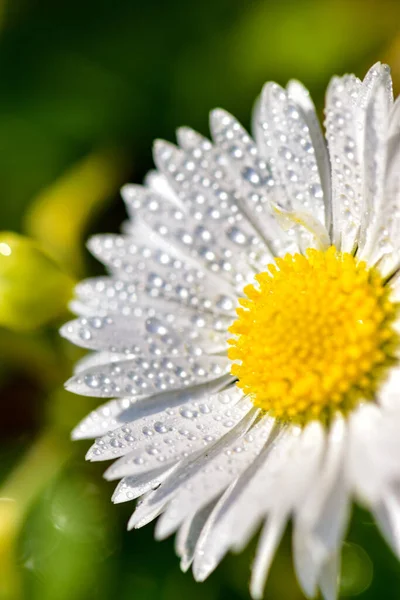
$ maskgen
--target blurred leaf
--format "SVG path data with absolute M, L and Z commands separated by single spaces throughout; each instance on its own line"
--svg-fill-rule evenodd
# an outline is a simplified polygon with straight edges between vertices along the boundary
M 0 600 L 17 600 L 20 596 L 20 587 L 19 576 L 15 562 L 16 543 L 18 520 L 17 514 L 18 509 L 15 501 L 9 498 L 0 497 Z
M 16 545 L 21 525 L 32 502 L 40 492 L 63 465 L 68 456 L 70 449 L 60 437 L 46 430 L 21 460 L 0 489 L 0 600 L 13 600 L 19 597 L 19 581 L 16 563 Z
M 99 151 L 88 156 L 68 171 L 34 199 L 26 215 L 26 227 L 30 235 L 41 241 L 56 259 L 73 273 L 82 272 L 82 238 L 90 219 L 99 208 L 113 196 L 123 181 L 126 168 L 125 160 L 118 152 L 110 151 Z
M 373 564 L 367 552 L 359 545 L 347 542 L 343 545 L 342 556 L 342 565 L 340 583 L 340 594 L 344 596 L 355 596 L 367 590 L 371 584 L 373 577 Z
M 390 64 L 393 83 L 394 95 L 396 98 L 400 90 L 400 35 L 397 35 L 389 44 L 383 54 L 383 62 Z
M 25 237 L 9 232 L 2 232 L 0 236 L 0 324 L 13 330 L 22 331 L 35 329 L 65 313 L 67 303 L 72 294 L 73 280 L 61 271 L 57 264 L 43 251 L 37 243 Z
M 54 332 L 55 340 L 49 339 L 49 332 L 42 329 L 31 332 L 21 332 L 2 329 L 0 333 L 0 375 L 11 376 L 16 373 L 25 375 L 39 384 L 42 390 L 53 388 L 70 375 L 71 364 L 82 355 L 81 350 L 67 348 L 71 357 L 65 356 L 66 344 L 58 338 L 58 332 Z M 64 304 L 62 311 L 66 308 Z
M 26 596 L 33 600 L 79 600 L 83 598 L 110 598 L 104 588 L 108 575 L 108 569 L 104 562 L 116 549 L 114 535 L 115 529 L 113 519 L 107 513 L 109 501 L 100 491 L 99 487 L 88 480 L 73 464 L 66 470 L 49 486 L 31 513 L 25 526 L 20 546 L 21 560 L 25 570 Z
M 55 428 L 60 432 L 69 437 L 72 430 L 86 415 L 99 406 L 98 398 L 84 397 L 79 396 L 65 390 L 64 387 L 60 386 L 52 392 L 46 406 L 46 420 Z M 82 445 L 82 455 L 84 455 L 86 446 Z
M 7 4 L 7 0 L 0 0 L 0 28 L 2 28 L 4 24 L 5 15 L 6 15 Z
M 240 62 L 236 64 L 244 77 L 262 76 L 267 66 L 273 69 L 280 79 L 291 77 L 313 80 L 317 79 L 324 84 L 329 77 L 347 67 L 350 63 L 362 60 L 364 56 L 379 44 L 386 44 L 389 34 L 395 35 L 397 30 L 395 15 L 400 16 L 400 5 L 388 0 L 355 0 L 351 2 L 344 0 L 327 0 L 320 2 L 313 0 L 295 1 L 287 0 L 278 4 L 260 3 L 254 6 L 253 10 L 248 12 L 235 36 L 236 44 L 236 56 Z M 357 44 L 353 37 L 357 30 Z
M 47 483 L 58 471 L 62 467 L 72 450 L 69 440 L 63 438 L 53 431 L 47 430 L 39 437 L 9 476 L 0 489 L 0 497 L 11 499 L 16 502 L 18 509 L 16 513 L 18 520 L 22 519 L 31 502 Z
M 245 117 L 249 120 L 252 103 L 266 81 L 275 80 L 284 85 L 291 78 L 300 79 L 312 92 L 315 100 L 321 99 L 331 75 L 348 71 L 362 75 L 371 64 L 382 57 L 376 54 L 397 33 L 400 14 L 400 4 L 391 0 L 352 0 L 284 0 L 277 2 L 267 0 L 248 3 L 241 19 L 220 31 L 200 48 L 191 48 L 181 56 L 177 64 L 176 77 L 173 87 L 177 98 L 171 118 L 180 120 L 190 114 L 191 124 L 200 119 L 199 108 L 203 111 L 221 105 L 239 118 Z

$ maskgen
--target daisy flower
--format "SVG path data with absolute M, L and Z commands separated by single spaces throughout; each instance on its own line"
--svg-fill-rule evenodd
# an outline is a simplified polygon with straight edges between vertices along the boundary
M 400 174 L 400 102 L 393 102 L 389 67 L 376 63 L 362 81 L 352 75 L 332 78 L 327 91 L 324 139 L 309 92 L 297 81 L 291 81 L 285 89 L 273 83 L 266 84 L 255 106 L 252 138 L 232 116 L 219 108 L 211 113 L 212 142 L 186 127 L 177 130 L 178 146 L 159 140 L 154 145 L 155 170 L 149 173 L 143 186 L 128 185 L 121 190 L 129 215 L 121 235 L 97 235 L 88 242 L 91 252 L 107 266 L 109 275 L 83 281 L 77 286 L 73 309 L 80 317 L 64 326 L 61 334 L 92 352 L 79 365 L 66 387 L 74 393 L 110 399 L 84 419 L 73 432 L 74 439 L 96 438 L 86 457 L 94 461 L 115 459 L 104 476 L 119 481 L 112 500 L 117 503 L 139 498 L 128 527 L 140 527 L 157 517 L 156 535 L 159 540 L 177 531 L 176 546 L 183 571 L 192 566 L 195 579 L 204 581 L 228 551 L 240 551 L 260 529 L 250 584 L 252 598 L 261 598 L 271 562 L 289 519 L 293 527 L 293 560 L 299 583 L 308 597 L 320 591 L 326 600 L 336 598 L 341 544 L 347 528 L 353 499 L 369 509 L 394 552 L 400 555 L 400 377 L 399 356 Z

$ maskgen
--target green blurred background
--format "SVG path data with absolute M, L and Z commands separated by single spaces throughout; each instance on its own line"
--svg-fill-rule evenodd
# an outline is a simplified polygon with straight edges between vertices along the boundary
M 199 2 L 175 0 L 0 0 L 0 259 L 0 600 L 109 600 L 173 600 L 178 597 L 213 600 L 246 598 L 252 547 L 241 556 L 229 556 L 205 584 L 195 584 L 190 575 L 180 573 L 172 542 L 154 543 L 152 526 L 127 534 L 124 527 L 134 506 L 128 504 L 113 506 L 109 500 L 114 486 L 101 480 L 102 466 L 83 462 L 88 443 L 69 441 L 70 430 L 97 402 L 65 393 L 62 385 L 82 353 L 58 337 L 57 328 L 68 317 L 67 306 L 74 280 L 103 271 L 85 251 L 84 241 L 92 232 L 116 231 L 126 215 L 117 190 L 126 181 L 140 182 L 151 165 L 151 145 L 155 136 L 173 140 L 175 127 L 186 123 L 206 134 L 209 108 L 222 105 L 249 126 L 251 106 L 264 81 L 273 79 L 282 84 L 294 77 L 302 80 L 310 89 L 322 114 L 324 90 L 331 75 L 351 71 L 361 76 L 377 59 L 391 63 L 396 91 L 400 91 L 400 3 L 395 0 L 203 0 Z M 400 567 L 377 532 L 369 514 L 357 508 L 344 549 L 340 589 L 343 597 L 357 596 L 362 600 L 400 598 Z M 266 593 L 266 598 L 292 600 L 303 598 L 292 573 L 289 533 L 275 560 Z

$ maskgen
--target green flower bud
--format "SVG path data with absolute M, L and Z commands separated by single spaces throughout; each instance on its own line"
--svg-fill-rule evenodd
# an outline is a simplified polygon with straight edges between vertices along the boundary
M 63 315 L 66 311 L 67 304 L 72 294 L 73 282 L 45 252 L 37 243 L 30 239 L 12 232 L 0 232 L 0 325 L 19 331 L 33 330 Z

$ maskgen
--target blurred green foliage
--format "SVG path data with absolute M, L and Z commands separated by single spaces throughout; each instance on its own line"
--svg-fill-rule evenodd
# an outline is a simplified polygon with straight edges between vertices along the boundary
M 73 294 L 73 279 L 64 273 L 57 265 L 40 247 L 36 242 L 15 233 L 3 232 L 0 236 L 0 324 L 17 331 L 35 330 L 46 324 L 57 317 L 66 313 L 66 307 Z
M 154 137 L 173 138 L 175 127 L 186 123 L 207 134 L 208 110 L 219 105 L 234 113 L 248 127 L 252 105 L 265 80 L 301 79 L 310 89 L 321 110 L 325 86 L 333 73 L 354 72 L 361 76 L 375 60 L 389 60 L 398 90 L 400 81 L 399 3 L 392 0 L 209 0 L 196 3 L 179 0 L 0 0 L 0 230 L 11 232 L 0 236 L 0 466 L 0 600 L 107 600 L 113 596 L 126 600 L 173 600 L 179 596 L 213 600 L 247 598 L 248 573 L 254 545 L 239 557 L 229 556 L 207 582 L 195 585 L 190 575 L 180 573 L 172 542 L 154 543 L 151 526 L 129 534 L 124 531 L 132 506 L 113 507 L 109 499 L 113 487 L 101 480 L 101 466 L 84 464 L 83 456 L 88 444 L 69 442 L 69 429 L 97 403 L 65 393 L 62 386 L 81 352 L 58 337 L 57 327 L 65 317 L 73 280 L 101 269 L 84 251 L 84 240 L 92 231 L 116 231 L 125 215 L 117 190 L 126 180 L 140 181 L 151 165 L 151 144 Z M 341 596 L 369 600 L 394 600 L 400 597 L 400 567 L 377 532 L 369 515 L 357 508 L 343 553 Z M 273 567 L 267 590 L 267 598 L 303 599 L 292 573 L 289 539 L 286 535 Z

